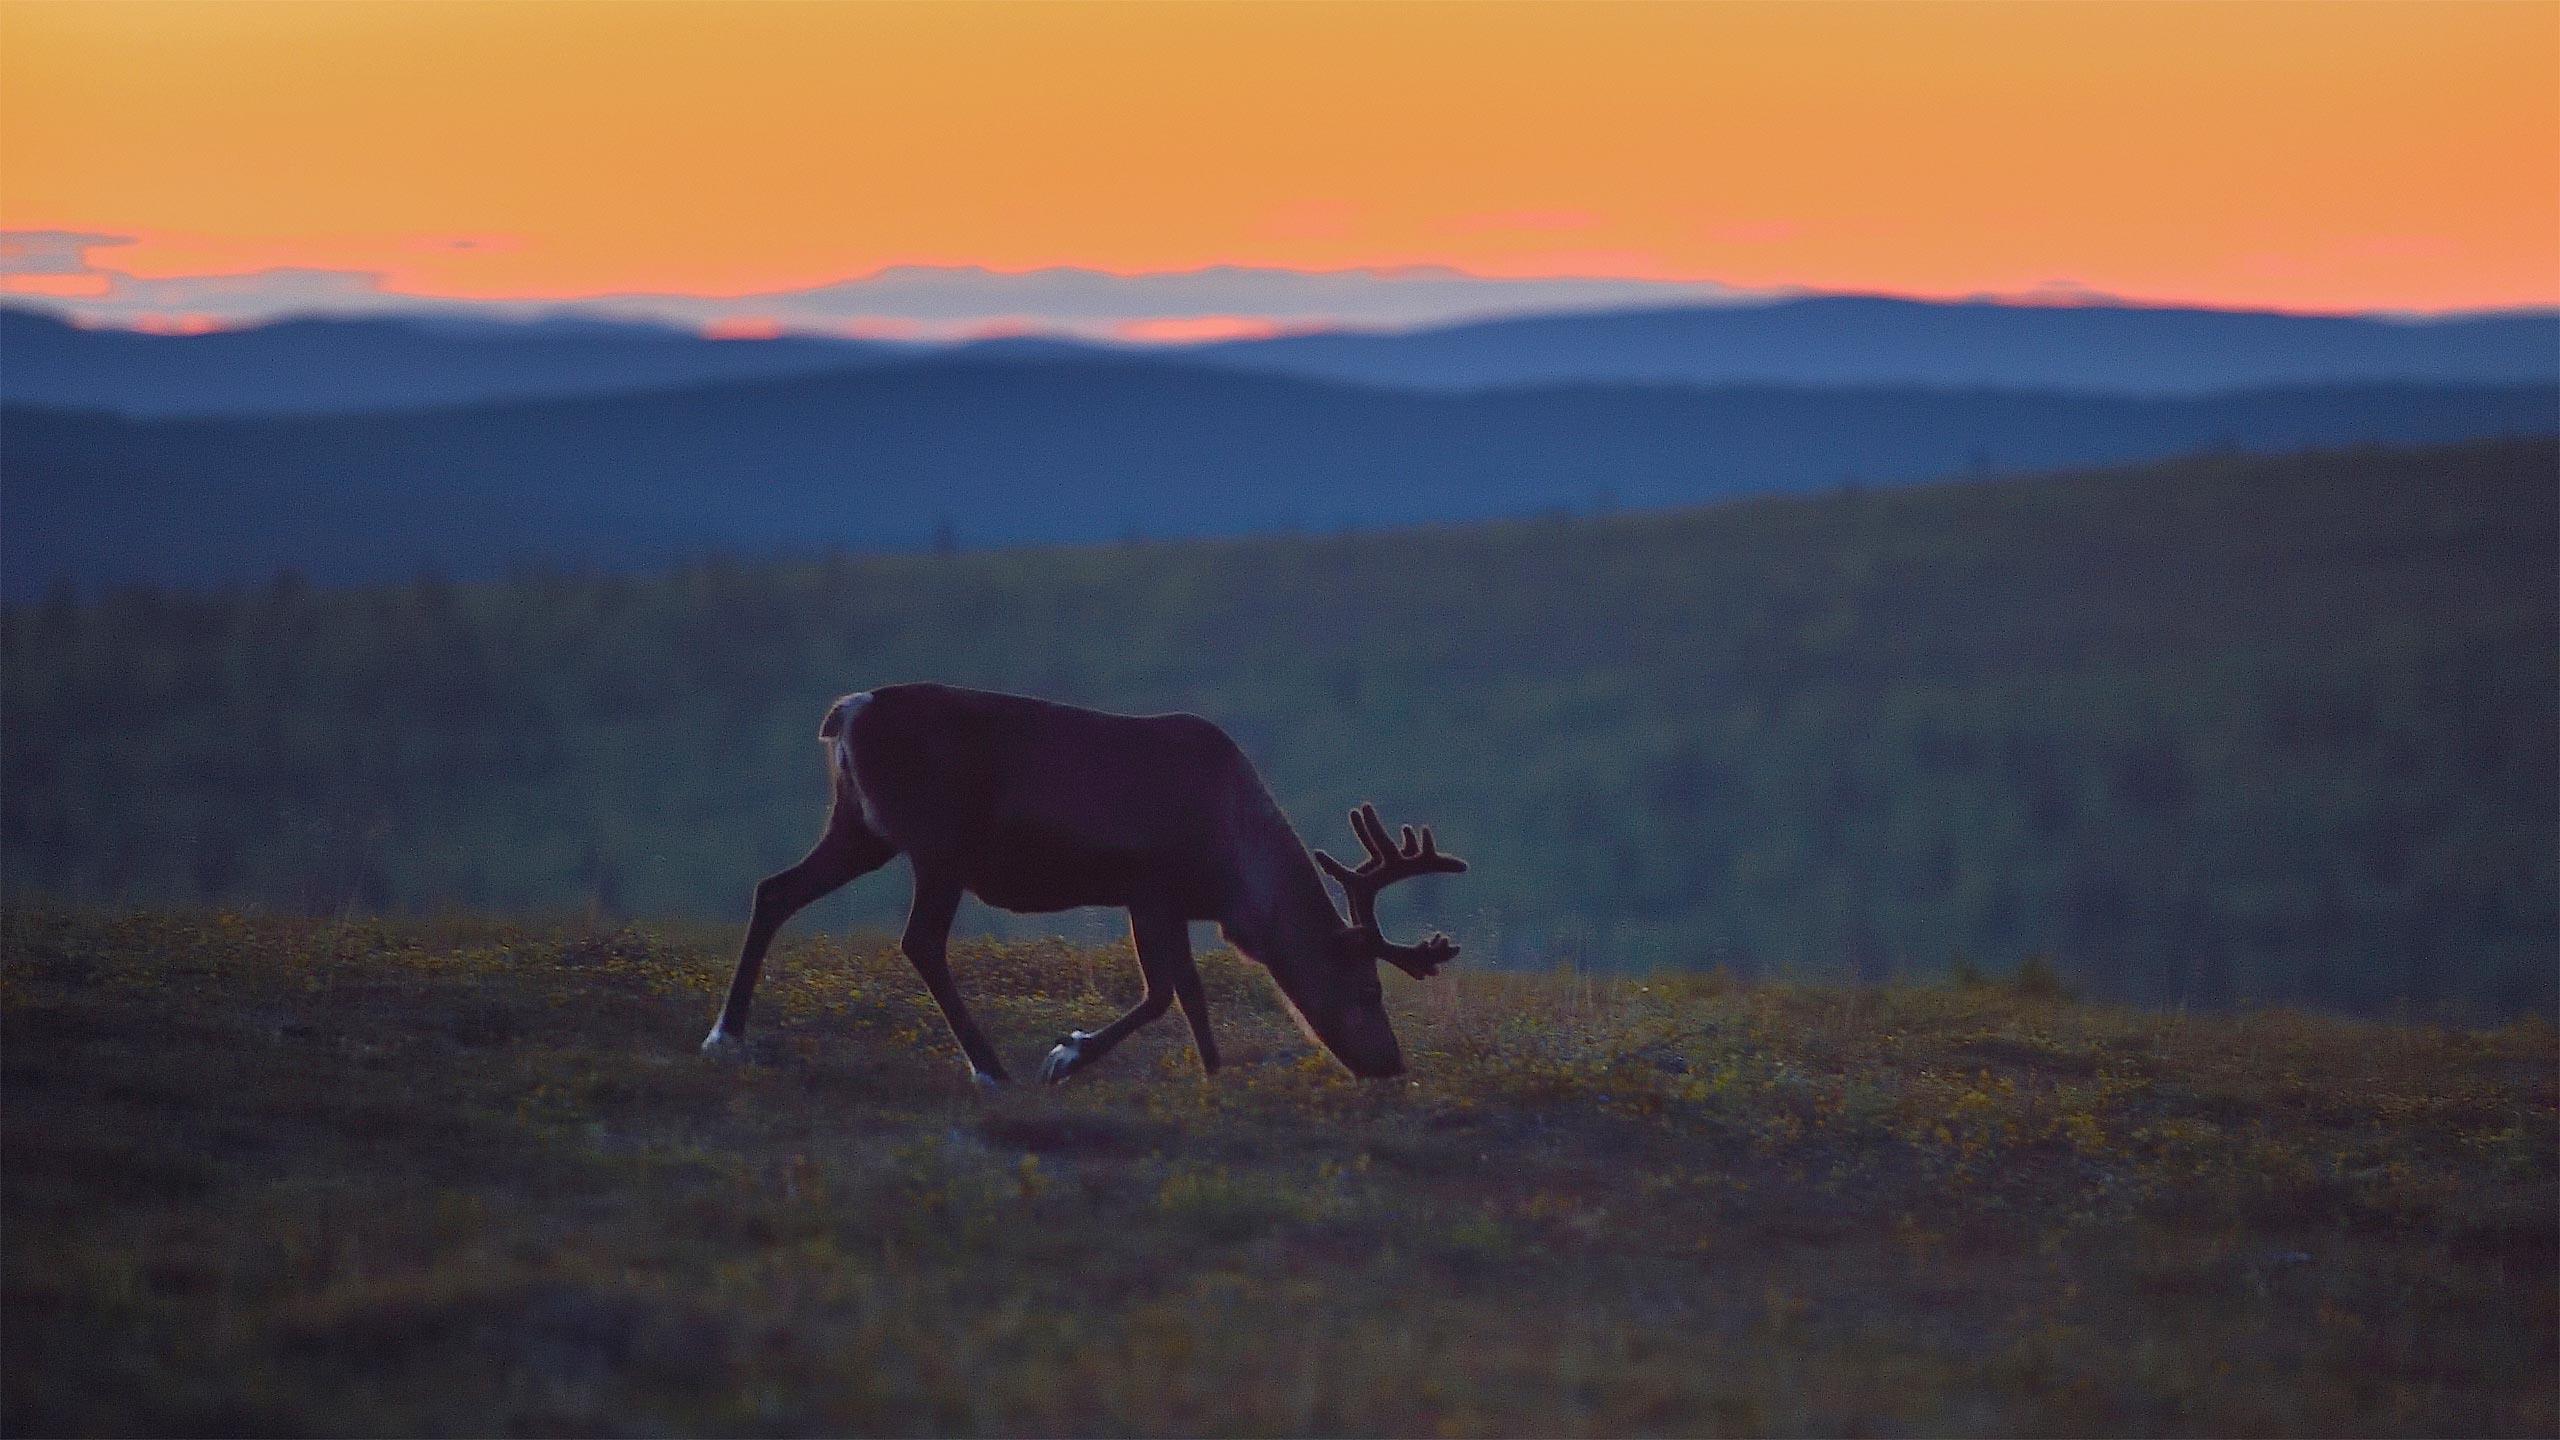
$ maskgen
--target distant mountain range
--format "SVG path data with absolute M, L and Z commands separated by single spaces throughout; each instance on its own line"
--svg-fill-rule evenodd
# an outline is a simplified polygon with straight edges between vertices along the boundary
M 1832 295 L 1761 304 L 1525 317 L 1395 335 L 1315 334 L 1205 347 L 1198 357 L 1270 372 L 1418 388 L 1459 389 L 1583 379 L 1707 384 L 1896 385 L 2017 388 L 2123 394 L 2196 394 L 2225 389 L 2383 381 L 2468 384 L 2560 381 L 2560 312 L 2524 312 L 2424 320 L 2113 306 L 2031 306 Z
M 201 583 L 260 580 L 286 566 L 330 582 L 403 576 L 425 566 L 459 577 L 490 575 L 518 562 L 633 567 L 713 550 L 923 549 L 942 533 L 969 547 L 1437 523 L 1565 510 L 1668 506 L 1730 496 L 2128 461 L 2215 449 L 2262 451 L 2377 441 L 2418 443 L 2560 430 L 2560 386 L 2342 385 L 2167 398 L 1935 388 L 1577 384 L 1458 394 L 1422 393 L 1123 357 L 1070 361 L 960 357 L 677 389 L 383 414 L 157 420 L 12 404 L 0 410 L 0 578 L 20 598 L 54 581 Z
M 0 310 L 0 398 L 148 416 L 330 413 L 598 394 L 948 359 L 1118 363 L 1137 357 L 1401 389 L 1438 390 L 1608 382 L 2021 388 L 2126 395 L 2190 395 L 2233 389 L 2354 383 L 2503 384 L 2560 382 L 2560 312 L 2522 312 L 2422 320 L 2112 306 L 2034 306 L 1837 296 L 1718 306 L 1525 317 L 1403 333 L 1325 333 L 1141 351 L 1035 338 L 938 347 L 834 339 L 712 340 L 677 330 L 583 320 L 309 319 L 192 337 L 81 329 L 27 310 Z
M 335 413 L 583 395 L 799 374 L 914 358 L 905 348 L 826 339 L 714 340 L 663 327 L 580 321 L 518 323 L 381 318 L 297 320 L 191 336 L 80 328 L 32 311 L 0 309 L 0 397 L 12 402 L 107 410 L 140 416 Z

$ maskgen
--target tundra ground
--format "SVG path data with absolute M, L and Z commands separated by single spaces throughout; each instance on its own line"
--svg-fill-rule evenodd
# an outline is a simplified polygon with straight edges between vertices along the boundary
M 750 1064 L 699 1058 L 732 943 L 719 931 L 17 911 L 4 917 L 0 1427 L 11 1433 L 2553 1433 L 2560 1430 L 2560 1044 L 2542 1018 L 2485 1031 L 2262 1013 L 2213 1017 L 2082 1006 L 2014 984 L 1848 990 L 1464 973 L 1389 988 L 1414 1074 L 1363 1084 L 1310 1054 L 1249 965 L 1217 952 L 1202 962 L 1230 1069 L 1204 1081 L 1172 1017 L 1066 1088 L 977 1095 L 923 990 L 886 940 L 802 935 L 768 972 Z M 1125 951 L 975 943 L 954 952 L 963 986 L 1023 1077 L 1057 1032 L 1105 1019 L 1135 996 Z

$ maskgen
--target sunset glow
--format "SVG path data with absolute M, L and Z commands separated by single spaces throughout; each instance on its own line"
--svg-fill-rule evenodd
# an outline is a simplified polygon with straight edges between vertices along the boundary
M 1123 339 L 1156 342 L 1191 342 L 1262 338 L 1278 333 L 1279 327 L 1260 317 L 1225 315 L 1219 316 L 1165 317 L 1128 322 L 1118 327 L 1117 332 Z
M 39 4 L 0 5 L 0 227 L 107 237 L 85 263 L 6 278 L 17 295 L 77 296 L 102 273 L 155 280 L 297 269 L 414 296 L 530 300 L 636 292 L 736 296 L 831 284 L 897 265 L 1090 268 L 1122 275 L 1237 265 L 1312 271 L 1435 265 L 1492 277 L 1598 276 L 1940 296 L 2088 291 L 2162 302 L 2303 309 L 2456 309 L 2560 302 L 2560 7 L 2546 4 L 2128 5 L 1333 5 Z M 1150 319 L 1168 335 L 1254 332 L 1259 316 L 1207 312 Z
M 712 321 L 703 328 L 705 338 L 732 340 L 755 340 L 776 338 L 784 332 L 780 322 L 770 317 L 752 316 L 735 316 Z

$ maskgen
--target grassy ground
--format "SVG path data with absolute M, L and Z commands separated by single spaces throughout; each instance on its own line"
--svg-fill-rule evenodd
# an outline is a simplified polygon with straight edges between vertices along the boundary
M 1364 1085 L 1311 1058 L 1249 969 L 1221 954 L 1203 964 L 1232 1068 L 1204 1083 L 1171 1019 L 1065 1090 L 975 1095 L 922 989 L 885 942 L 816 937 L 785 945 L 767 982 L 755 1063 L 724 1067 L 695 1056 L 728 962 L 723 933 L 11 912 L 0 1008 L 7 1432 L 1847 1432 L 2544 1433 L 2560 1430 L 2560 1043 L 2544 1020 L 2478 1033 L 2267 1014 L 2217 1019 L 2079 1006 L 2001 986 L 1873 991 L 1459 975 L 1389 990 L 1416 1074 Z M 1132 996 L 1122 953 L 977 944 L 956 965 L 1022 1074 L 1058 1030 L 1103 1019 Z

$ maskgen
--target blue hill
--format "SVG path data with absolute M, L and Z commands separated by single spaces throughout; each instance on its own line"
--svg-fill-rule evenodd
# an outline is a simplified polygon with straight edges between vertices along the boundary
M 1144 351 L 1025 336 L 951 347 L 808 338 L 729 342 L 647 325 L 561 320 L 532 323 L 444 318 L 306 319 L 187 338 L 77 328 L 26 310 L 0 310 L 0 397 L 17 402 L 155 416 L 331 413 L 582 395 L 811 374 L 954 354 L 983 360 L 1115 363 L 1139 356 L 1280 375 L 1425 391 L 1611 382 L 2006 388 L 2133 395 L 2192 395 L 2231 389 L 2351 383 L 2491 384 L 2560 383 L 2560 313 L 2524 312 L 2424 320 L 2098 306 L 2067 307 L 1925 302 L 1871 297 L 1819 297 L 1760 304 L 1522 317 L 1404 333 L 1329 333 Z
M 1459 394 L 1415 393 L 1156 362 L 1039 363 L 950 360 L 676 390 L 383 414 L 158 420 L 24 406 L 0 412 L 0 552 L 8 594 L 29 595 L 53 580 L 206 583 L 260 579 L 285 566 L 334 582 L 404 576 L 425 565 L 459 576 L 490 575 L 519 562 L 629 567 L 715 550 L 757 553 L 823 546 L 916 550 L 946 532 L 969 547 L 1427 524 L 1568 510 L 1675 506 L 1723 497 L 2139 460 L 2205 450 L 2271 451 L 2366 442 L 2418 443 L 2560 430 L 2560 387 L 2331 386 L 2154 399 L 1991 390 L 1580 385 Z
M 900 348 L 822 339 L 714 341 L 662 327 L 579 321 L 519 323 L 392 318 L 304 319 L 188 337 L 81 328 L 32 311 L 0 309 L 0 391 L 10 402 L 112 410 L 137 415 L 325 413 L 576 395 L 805 373 L 906 357 Z
M 1573 380 L 2018 387 L 2128 394 L 2191 394 L 2250 387 L 2390 381 L 2472 384 L 2560 381 L 2560 312 L 2515 312 L 2425 320 L 2115 306 L 2031 306 L 1830 295 L 1765 304 L 1520 317 L 1404 334 L 1315 334 L 1203 347 L 1192 356 L 1252 370 L 1418 388 L 1460 389 Z

